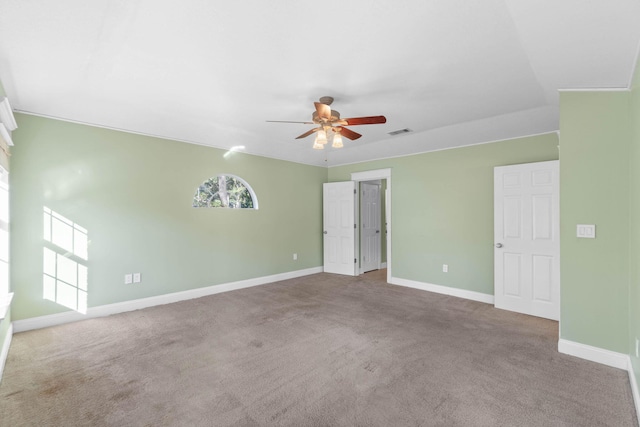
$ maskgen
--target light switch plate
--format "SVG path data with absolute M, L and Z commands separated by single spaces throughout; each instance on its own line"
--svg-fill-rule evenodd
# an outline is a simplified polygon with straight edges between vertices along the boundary
M 577 237 L 580 238 L 595 238 L 596 236 L 595 225 L 593 224 L 577 224 Z

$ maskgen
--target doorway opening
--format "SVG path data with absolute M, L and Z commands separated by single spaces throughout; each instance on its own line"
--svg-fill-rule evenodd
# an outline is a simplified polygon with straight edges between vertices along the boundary
M 391 280 L 392 274 L 391 253 L 391 169 L 381 169 L 363 172 L 351 173 L 351 180 L 355 182 L 358 193 L 355 202 L 356 236 L 355 240 L 358 263 L 356 270 L 358 274 L 387 268 L 387 283 Z
M 386 255 L 383 248 L 386 247 L 386 216 L 384 212 L 384 196 L 386 188 L 386 180 L 361 181 L 358 186 L 358 201 L 359 211 L 357 215 L 359 219 L 359 274 L 381 269 L 386 262 Z

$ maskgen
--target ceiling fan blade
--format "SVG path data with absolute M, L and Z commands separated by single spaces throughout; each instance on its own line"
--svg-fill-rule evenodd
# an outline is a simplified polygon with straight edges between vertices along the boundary
M 306 137 L 320 130 L 322 128 L 314 128 L 310 130 L 295 138 L 296 139 L 301 139 Z
M 315 107 L 319 118 L 323 119 L 330 120 L 331 116 L 331 110 L 330 106 L 327 105 L 322 103 L 316 102 L 314 102 Z
M 340 132 L 340 134 L 346 138 L 351 140 L 355 140 L 361 137 L 362 135 L 350 130 L 350 129 L 343 127 L 339 127 L 335 129 Z
M 290 123 L 307 124 L 316 124 L 312 122 L 292 121 L 280 121 L 268 120 L 265 122 L 282 123 Z
M 377 124 L 381 124 L 386 123 L 386 116 L 370 116 L 368 117 L 360 117 L 343 119 L 344 122 L 345 120 L 349 126 L 354 125 Z

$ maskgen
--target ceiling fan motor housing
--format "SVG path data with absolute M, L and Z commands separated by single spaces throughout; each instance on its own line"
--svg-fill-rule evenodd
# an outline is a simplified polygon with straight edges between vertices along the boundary
M 334 122 L 340 120 L 340 115 L 339 111 L 331 110 L 331 116 L 329 120 L 324 121 L 318 116 L 318 112 L 316 111 L 315 110 L 312 114 L 312 121 L 317 124 L 333 123 Z

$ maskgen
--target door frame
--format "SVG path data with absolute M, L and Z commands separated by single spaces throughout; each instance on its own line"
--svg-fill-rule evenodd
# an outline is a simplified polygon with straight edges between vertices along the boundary
M 351 173 L 351 180 L 356 182 L 356 186 L 359 192 L 360 182 L 365 181 L 382 180 L 386 180 L 385 210 L 386 218 L 386 251 L 387 273 L 387 282 L 391 282 L 392 274 L 392 217 L 391 200 L 392 202 L 391 168 Z M 356 215 L 356 250 L 357 258 L 360 259 L 360 220 L 359 215 Z M 356 212 L 359 212 L 359 197 L 356 197 L 355 203 Z

